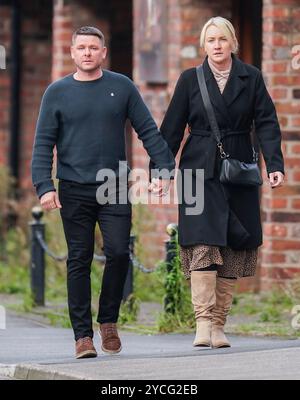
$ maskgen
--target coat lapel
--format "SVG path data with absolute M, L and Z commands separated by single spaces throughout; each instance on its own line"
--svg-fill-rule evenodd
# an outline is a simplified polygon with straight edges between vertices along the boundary
M 228 117 L 228 111 L 224 102 L 224 100 L 220 91 L 218 87 L 217 83 L 211 70 L 208 63 L 207 58 L 206 58 L 203 64 L 203 70 L 207 87 L 210 98 L 210 99 L 212 103 L 222 115 L 222 116 L 229 125 L 230 121 Z
M 207 61 L 207 56 L 203 64 L 203 68 L 208 91 L 210 95 L 211 101 L 218 110 L 222 115 L 231 127 L 230 114 L 228 108 L 237 98 L 245 88 L 246 86 L 245 78 L 249 75 L 246 69 L 241 61 L 237 59 L 235 55 L 232 55 L 232 68 L 227 82 L 224 90 L 222 95 L 219 89 L 215 79 Z
M 246 87 L 246 78 L 249 74 L 244 66 L 242 62 L 233 55 L 233 60 L 232 69 L 228 80 L 223 93 L 223 97 L 227 106 L 230 106 L 237 98 Z

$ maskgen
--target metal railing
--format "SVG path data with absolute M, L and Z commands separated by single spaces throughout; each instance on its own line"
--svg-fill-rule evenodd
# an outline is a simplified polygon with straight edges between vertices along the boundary
M 32 214 L 33 220 L 29 222 L 31 234 L 31 260 L 30 269 L 31 291 L 34 304 L 40 306 L 45 306 L 45 280 L 46 254 L 56 261 L 61 262 L 67 260 L 67 254 L 63 255 L 57 255 L 51 250 L 49 248 L 45 240 L 45 224 L 42 220 L 43 214 L 44 214 L 42 208 L 37 206 L 32 208 Z M 139 262 L 134 253 L 135 235 L 130 235 L 130 256 L 129 267 L 123 291 L 123 300 L 125 301 L 133 292 L 133 269 L 136 268 L 145 273 L 151 273 L 155 271 L 157 267 L 151 268 L 147 268 Z M 169 224 L 166 229 L 166 230 L 171 239 L 165 241 L 166 256 L 165 261 L 167 265 L 167 272 L 169 272 L 172 267 L 172 260 L 175 255 L 176 241 L 174 240 L 177 234 L 177 224 Z M 98 255 L 94 253 L 94 259 L 104 264 L 106 259 L 105 255 Z M 166 294 L 165 307 L 168 302 L 168 294 Z

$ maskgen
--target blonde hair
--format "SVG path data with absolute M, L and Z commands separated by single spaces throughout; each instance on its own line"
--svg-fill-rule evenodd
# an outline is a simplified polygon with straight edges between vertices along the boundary
M 217 27 L 223 32 L 227 39 L 231 42 L 232 48 L 232 53 L 237 53 L 238 51 L 238 41 L 236 37 L 235 30 L 231 22 L 223 17 L 218 16 L 210 19 L 206 22 L 202 29 L 200 36 L 200 47 L 204 49 L 206 33 L 208 28 L 213 25 Z

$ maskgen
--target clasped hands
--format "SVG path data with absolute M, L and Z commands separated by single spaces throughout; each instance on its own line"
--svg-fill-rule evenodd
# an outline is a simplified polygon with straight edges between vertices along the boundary
M 151 182 L 148 187 L 148 191 L 150 192 L 156 196 L 160 197 L 165 196 L 168 192 L 170 185 L 170 180 L 168 179 L 166 179 L 152 178 Z

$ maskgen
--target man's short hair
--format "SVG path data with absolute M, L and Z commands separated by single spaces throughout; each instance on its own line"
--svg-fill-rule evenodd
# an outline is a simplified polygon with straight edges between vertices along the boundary
M 105 41 L 104 34 L 98 29 L 94 27 L 88 26 L 84 26 L 79 28 L 75 31 L 74 32 L 72 36 L 72 44 L 74 44 L 77 36 L 80 35 L 90 35 L 97 36 L 100 40 L 101 41 L 103 46 L 105 46 Z

